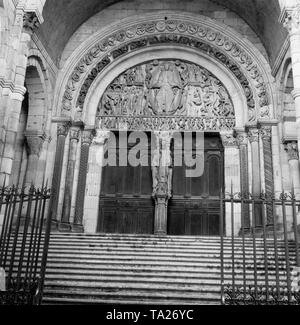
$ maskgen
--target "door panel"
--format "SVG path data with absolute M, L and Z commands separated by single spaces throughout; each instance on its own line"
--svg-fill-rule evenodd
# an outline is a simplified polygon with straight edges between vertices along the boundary
M 169 202 L 168 211 L 168 234 L 173 235 L 193 235 L 214 236 L 219 235 L 220 201 L 220 189 L 224 187 L 224 173 L 223 150 L 222 144 L 219 135 L 209 134 L 205 134 L 205 151 L 204 155 L 205 161 L 204 168 L 204 172 L 201 177 L 193 178 L 189 178 L 185 177 L 185 167 L 175 167 L 173 178 L 173 196 Z
M 97 231 L 107 233 L 124 233 L 149 234 L 153 233 L 154 223 L 154 202 L 152 198 L 152 178 L 150 162 L 151 160 L 151 151 L 147 150 L 148 156 L 148 166 L 139 166 L 135 167 L 129 166 L 119 166 L 120 157 L 119 144 L 124 143 L 120 137 L 126 137 L 128 140 L 128 134 L 124 132 L 116 133 L 117 143 L 117 166 L 104 166 L 102 173 L 102 182 L 100 198 L 99 217 Z M 127 146 L 129 150 L 135 145 L 129 142 Z M 150 135 L 148 135 L 148 144 L 150 147 Z

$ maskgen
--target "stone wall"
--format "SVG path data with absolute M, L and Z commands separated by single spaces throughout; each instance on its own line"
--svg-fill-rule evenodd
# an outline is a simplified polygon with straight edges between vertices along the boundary
M 83 24 L 73 35 L 70 39 L 63 52 L 60 64 L 60 67 L 63 67 L 66 61 L 76 48 L 89 37 L 110 25 L 111 24 L 125 18 L 136 15 L 141 15 L 151 12 L 168 10 L 180 12 L 194 13 L 206 16 L 224 24 L 234 29 L 251 42 L 267 58 L 266 52 L 258 37 L 245 21 L 233 12 L 208 0 L 202 1 L 193 0 L 188 2 L 182 1 L 165 0 L 161 1 L 157 0 L 152 1 L 138 0 L 132 1 L 123 1 L 108 7 L 92 17 Z

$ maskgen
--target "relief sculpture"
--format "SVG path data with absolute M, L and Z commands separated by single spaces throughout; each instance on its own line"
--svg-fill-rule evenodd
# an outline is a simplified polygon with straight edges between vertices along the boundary
M 195 125 L 214 125 L 221 128 L 231 128 L 235 126 L 234 108 L 230 97 L 224 85 L 214 75 L 204 68 L 198 65 L 178 60 L 154 60 L 154 61 L 131 68 L 115 79 L 109 86 L 103 95 L 98 108 L 98 118 L 111 126 L 116 124 L 116 118 L 121 119 L 135 117 L 145 118 L 149 117 L 163 119 L 169 119 L 173 117 L 192 118 L 196 118 L 200 121 L 194 121 Z M 154 123 L 146 119 L 148 124 Z M 108 125 L 101 125 L 101 127 L 108 127 Z

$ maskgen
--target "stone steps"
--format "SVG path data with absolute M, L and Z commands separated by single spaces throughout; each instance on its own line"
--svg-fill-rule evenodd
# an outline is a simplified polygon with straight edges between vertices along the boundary
M 43 304 L 50 304 L 196 304 L 220 304 L 221 294 L 220 279 L 221 275 L 220 254 L 220 237 L 198 237 L 176 236 L 158 237 L 147 235 L 117 235 L 109 234 L 99 235 L 71 234 L 55 233 L 51 235 L 46 274 Z M 237 238 L 234 243 L 235 263 L 235 276 L 236 284 L 242 284 L 243 278 L 243 261 L 242 242 L 241 238 Z M 264 284 L 265 277 L 264 252 L 264 243 L 261 238 L 257 238 L 256 256 L 257 260 L 257 278 L 258 284 Z M 224 273 L 225 283 L 231 281 L 232 273 L 232 249 L 231 238 L 224 238 Z M 253 239 L 245 238 L 247 284 L 254 283 L 253 246 Z M 276 283 L 273 240 L 268 239 L 268 269 L 270 286 Z M 286 284 L 286 276 L 285 255 L 283 241 L 278 241 L 279 247 L 278 253 L 279 259 L 280 281 L 283 288 Z M 295 245 L 289 243 L 290 260 L 293 265 L 295 258 Z M 17 248 L 17 257 L 22 243 L 19 238 Z M 27 250 L 30 245 L 26 243 Z

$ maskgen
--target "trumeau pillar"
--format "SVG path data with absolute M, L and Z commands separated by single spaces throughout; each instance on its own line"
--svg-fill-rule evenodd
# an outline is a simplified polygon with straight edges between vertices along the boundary
M 52 183 L 52 191 L 53 195 L 51 204 L 52 214 L 52 221 L 56 226 L 58 221 L 57 218 L 57 214 L 59 199 L 59 193 L 61 181 L 62 168 L 63 164 L 64 153 L 65 143 L 66 137 L 68 133 L 70 125 L 70 122 L 61 122 L 63 123 L 58 123 L 57 128 L 57 140 L 55 157 L 54 168 Z
M 248 138 L 251 146 L 252 168 L 252 196 L 255 198 L 259 198 L 261 194 L 261 182 L 260 165 L 260 161 L 259 138 L 259 129 L 255 126 L 248 126 Z M 254 209 L 255 221 L 252 217 L 252 222 L 255 222 L 255 225 L 251 225 L 257 227 L 262 225 L 262 218 L 261 220 L 262 215 L 261 204 L 254 204 Z
M 62 219 L 59 225 L 59 231 L 71 231 L 71 226 L 69 221 L 70 219 L 71 207 L 72 197 L 72 193 L 74 181 L 74 176 L 76 160 L 77 144 L 78 146 L 80 128 L 77 126 L 71 126 L 69 133 L 69 149 L 67 167 L 66 177 L 65 184 L 65 189 L 63 202 Z
M 154 232 L 155 235 L 162 235 L 162 236 L 167 234 L 167 214 L 168 202 L 172 195 L 172 182 L 173 170 L 171 152 L 171 146 L 172 132 L 164 131 L 155 131 L 154 134 L 156 142 L 155 152 L 152 159 L 152 167 L 153 191 L 152 195 L 155 201 L 155 209 Z
M 295 101 L 296 119 L 297 130 L 298 142 L 298 148 L 300 144 L 300 4 L 294 5 L 295 3 L 293 1 L 292 7 L 285 7 L 282 11 L 280 18 L 280 20 L 287 29 L 289 33 L 290 39 L 290 48 L 292 63 L 293 70 L 293 74 L 294 90 L 292 91 L 292 95 Z
M 84 130 L 81 134 L 81 147 L 80 160 L 78 180 L 75 207 L 75 214 L 72 229 L 73 232 L 84 232 L 83 222 L 84 208 L 84 203 L 86 188 L 87 173 L 88 169 L 89 151 L 91 143 L 93 138 L 94 130 Z
M 247 134 L 244 129 L 236 129 L 235 131 L 235 135 L 237 140 L 237 144 L 239 149 L 240 173 L 240 182 L 241 186 L 240 188 L 241 194 L 244 198 L 248 198 L 249 192 L 249 177 L 248 154 L 248 139 Z M 250 216 L 249 207 L 246 203 L 243 208 L 242 215 L 243 213 L 244 228 L 247 232 L 250 228 L 251 223 L 250 222 Z

